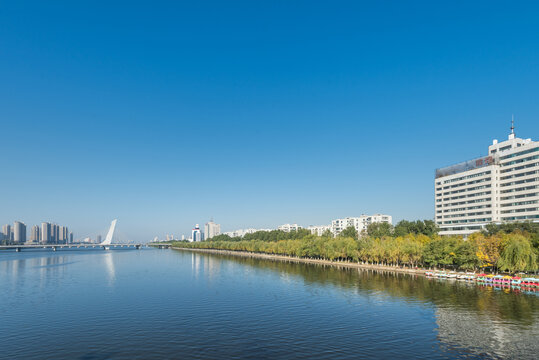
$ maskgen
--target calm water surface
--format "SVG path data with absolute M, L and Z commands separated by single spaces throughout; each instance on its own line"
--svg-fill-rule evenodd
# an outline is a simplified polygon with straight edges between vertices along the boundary
M 252 358 L 310 359 L 405 358 L 415 357 L 438 359 L 471 358 L 497 358 L 534 359 L 539 353 L 539 296 L 477 287 L 457 282 L 446 282 L 401 274 L 381 273 L 215 255 L 204 255 L 181 251 L 144 249 L 108 251 L 97 250 L 59 251 L 0 252 L 0 359 L 111 359 L 186 358 L 205 359 Z

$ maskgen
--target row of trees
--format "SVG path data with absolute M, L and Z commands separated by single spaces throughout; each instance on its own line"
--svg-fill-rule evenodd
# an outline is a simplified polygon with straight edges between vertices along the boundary
M 539 227 L 513 228 L 511 233 L 506 233 L 503 227 L 491 227 L 488 232 L 472 234 L 466 241 L 459 237 L 439 237 L 431 226 L 424 226 L 430 223 L 426 222 L 407 222 L 401 227 L 390 228 L 390 235 L 377 236 L 382 226 L 370 227 L 366 236 L 359 236 L 353 227 L 346 229 L 337 237 L 328 235 L 320 236 L 312 235 L 303 230 L 296 232 L 287 233 L 276 231 L 250 234 L 242 239 L 219 236 L 203 242 L 195 243 L 175 243 L 180 247 L 242 251 L 337 261 L 348 261 L 389 266 L 458 268 L 465 270 L 476 270 L 482 268 L 488 268 L 494 271 L 500 270 L 509 272 L 526 271 L 536 271 L 538 267 L 538 259 L 539 251 L 536 240 L 539 234 Z M 403 229 L 408 229 L 409 233 L 401 236 Z
M 243 237 L 230 237 L 229 235 L 223 234 L 212 237 L 210 240 L 214 242 L 219 241 L 234 241 L 236 242 L 244 240 L 252 240 L 271 241 L 275 242 L 276 241 L 296 239 L 300 239 L 310 235 L 310 231 L 305 229 L 300 229 L 297 231 L 286 232 L 281 230 L 263 231 L 259 231 L 252 233 L 245 234 Z
M 365 233 L 360 234 L 352 227 L 346 229 L 341 232 L 340 236 L 349 237 L 358 240 L 359 236 L 383 237 L 388 236 L 404 236 L 408 234 L 423 234 L 429 236 L 434 236 L 439 230 L 434 221 L 428 220 L 423 220 L 411 221 L 401 220 L 394 228 L 391 224 L 385 223 L 374 223 L 369 225 Z M 263 231 L 259 231 L 252 233 L 246 234 L 242 237 L 233 237 L 223 234 L 212 237 L 210 241 L 236 241 L 251 240 L 276 241 L 298 239 L 302 239 L 310 235 L 310 231 L 306 229 L 300 229 L 297 231 L 285 232 L 281 230 Z M 333 235 L 329 229 L 321 237 L 332 237 Z
M 373 237 L 378 237 L 393 236 L 397 237 L 401 236 L 405 236 L 409 234 L 422 234 L 431 237 L 435 236 L 439 231 L 439 229 L 435 222 L 431 220 L 423 220 L 412 221 L 402 220 L 394 226 L 388 223 L 371 223 L 368 227 L 365 235 Z

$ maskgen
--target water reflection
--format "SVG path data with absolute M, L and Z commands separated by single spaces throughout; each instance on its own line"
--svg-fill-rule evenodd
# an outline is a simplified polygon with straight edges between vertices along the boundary
M 97 269 L 101 268 L 105 271 L 108 281 L 108 286 L 113 286 L 116 279 L 116 272 L 114 262 L 115 257 L 112 252 L 94 252 L 86 250 L 84 251 L 73 251 L 62 254 L 61 252 L 53 253 L 41 251 L 12 254 L 0 254 L 0 273 L 4 280 L 9 280 L 12 286 L 17 287 L 23 287 L 27 277 L 24 275 L 30 275 L 39 274 L 40 287 L 45 288 L 51 284 L 57 282 L 57 279 L 69 274 L 69 266 L 81 260 L 76 260 L 78 255 L 88 255 L 100 265 Z
M 281 280 L 294 277 L 315 288 L 322 285 L 337 287 L 361 297 L 371 298 L 375 301 L 381 297 L 391 297 L 402 301 L 421 304 L 434 307 L 438 337 L 442 347 L 449 349 L 463 349 L 478 356 L 510 358 L 533 358 L 539 350 L 539 295 L 504 291 L 490 287 L 482 287 L 464 282 L 429 279 L 421 276 L 389 272 L 357 269 L 337 268 L 328 266 L 265 260 L 222 255 L 204 254 L 193 254 L 193 264 L 213 264 L 214 271 L 206 275 L 214 278 L 222 262 L 245 265 L 259 270 L 276 272 Z
M 174 358 L 183 355 L 197 359 L 260 358 L 299 358 L 306 359 L 349 358 L 427 358 L 431 359 L 480 358 L 535 358 L 538 351 L 539 296 L 480 287 L 455 281 L 450 282 L 389 272 L 378 272 L 196 253 L 149 249 L 137 251 L 24 252 L 17 254 L 0 253 L 0 335 L 0 358 L 21 359 L 59 358 L 64 359 L 98 357 L 123 359 L 138 358 Z
M 520 323 L 504 321 L 485 312 L 469 311 L 462 309 L 439 307 L 436 311 L 436 320 L 438 327 L 438 339 L 450 348 L 467 349 L 474 353 L 489 357 L 511 358 L 522 359 L 535 357 L 538 349 L 537 338 L 539 331 L 539 324 L 536 317 L 534 322 L 528 325 Z
M 207 256 L 197 253 L 192 252 L 191 255 L 191 265 L 192 273 L 197 280 L 201 276 L 206 276 L 209 281 L 214 280 L 219 274 L 221 264 L 221 260 L 219 257 Z
M 103 255 L 103 259 L 107 273 L 108 277 L 108 283 L 109 287 L 113 287 L 116 279 L 116 275 L 114 263 L 114 258 L 112 253 L 108 252 L 107 253 Z

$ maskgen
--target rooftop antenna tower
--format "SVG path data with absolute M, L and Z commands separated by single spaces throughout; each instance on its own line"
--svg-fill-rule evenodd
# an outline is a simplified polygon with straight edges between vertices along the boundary
M 513 139 L 515 138 L 514 127 L 514 115 L 512 115 L 511 126 L 511 132 L 509 136 L 509 139 Z

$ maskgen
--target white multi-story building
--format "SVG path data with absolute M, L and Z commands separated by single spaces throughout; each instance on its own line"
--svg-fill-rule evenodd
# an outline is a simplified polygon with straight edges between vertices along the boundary
M 205 224 L 204 230 L 204 234 L 205 240 L 209 239 L 220 234 L 221 232 L 220 228 L 220 224 L 217 224 L 212 221 L 214 220 L 212 220 Z
M 539 142 L 515 137 L 513 125 L 508 140 L 501 142 L 494 140 L 486 156 L 436 170 L 435 175 L 435 220 L 440 229 L 440 235 L 460 235 L 467 236 L 472 233 L 480 230 L 490 223 L 499 223 L 515 221 L 530 221 L 539 222 Z
M 297 231 L 302 228 L 302 227 L 297 224 L 284 224 L 279 226 L 278 225 L 278 230 L 280 230 L 286 232 Z
M 2 230 L 4 237 L 5 240 L 10 241 L 11 241 L 13 237 L 13 233 L 12 230 L 11 225 L 7 224 L 3 226 Z
M 337 219 L 333 220 L 330 229 L 334 236 L 338 235 L 345 229 L 349 227 L 354 227 L 359 234 L 367 230 L 368 226 L 373 223 L 387 223 L 392 224 L 392 216 L 383 214 L 365 215 L 364 214 L 359 217 L 349 217 L 342 219 Z
M 63 226 L 59 226 L 59 235 L 57 243 L 66 244 L 69 242 L 69 231 L 67 227 Z
M 33 227 L 32 225 L 30 236 L 30 242 L 33 243 L 39 243 L 40 239 L 40 228 L 38 225 L 34 225 Z
M 359 217 L 349 217 L 342 219 L 337 219 L 332 221 L 331 225 L 318 225 L 316 226 L 312 225 L 305 228 L 313 234 L 319 236 L 320 236 L 328 230 L 336 237 L 341 232 L 348 227 L 353 226 L 359 234 L 367 230 L 368 225 L 372 223 L 383 222 L 391 224 L 393 219 L 390 215 L 378 214 L 374 215 L 362 215 Z M 223 234 L 233 237 L 241 237 L 259 231 L 272 231 L 275 229 L 259 229 L 249 228 L 247 229 L 241 229 L 229 232 L 224 232 Z M 303 228 L 303 227 L 297 224 L 285 224 L 278 227 L 278 230 L 284 231 L 286 232 L 297 231 Z
M 41 227 L 41 243 L 46 244 L 50 242 L 51 240 L 51 224 L 46 222 L 42 222 Z
M 316 225 L 312 225 L 305 228 L 308 230 L 313 234 L 318 236 L 322 236 L 327 230 L 331 231 L 331 226 L 329 225 L 322 225 L 314 226 Z
M 13 228 L 14 238 L 14 242 L 21 244 L 25 243 L 27 241 L 26 232 L 26 225 L 23 223 L 15 220 Z
M 225 232 L 222 234 L 232 237 L 242 237 L 246 235 L 246 234 L 250 234 L 254 233 L 258 231 L 265 231 L 270 232 L 268 231 L 273 231 L 273 229 L 259 229 L 250 228 L 246 229 L 240 229 L 229 232 Z

